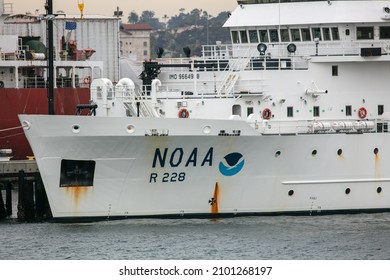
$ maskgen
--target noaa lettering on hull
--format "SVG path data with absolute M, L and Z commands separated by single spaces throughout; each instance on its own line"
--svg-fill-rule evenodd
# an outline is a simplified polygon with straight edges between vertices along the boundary
M 91 84 L 91 109 L 97 116 L 66 116 L 18 115 L 37 162 L 54 218 L 59 221 L 69 221 L 153 217 L 229 217 L 247 215 L 315 215 L 340 213 L 383 212 L 390 210 L 390 132 L 390 96 L 387 91 L 390 68 L 390 1 L 282 1 L 278 3 L 264 3 L 260 1 L 241 1 L 224 25 L 230 32 L 232 43 L 202 47 L 202 56 L 176 59 L 162 57 L 145 63 L 142 75 L 143 91 L 139 92 L 132 80 L 126 78 L 114 83 L 107 79 L 94 79 Z

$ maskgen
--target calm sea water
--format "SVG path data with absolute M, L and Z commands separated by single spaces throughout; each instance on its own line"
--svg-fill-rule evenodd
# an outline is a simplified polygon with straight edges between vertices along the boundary
M 378 260 L 390 258 L 390 212 L 379 214 L 370 214 L 292 217 L 288 216 L 270 217 L 243 217 L 217 220 L 201 219 L 138 219 L 89 223 L 68 224 L 50 223 L 18 223 L 14 219 L 0 222 L 0 260 L 44 260 L 51 259 L 70 260 L 145 259 L 153 260 L 162 259 L 209 259 L 251 259 L 288 260 L 292 259 L 309 260 L 342 260 L 349 259 Z

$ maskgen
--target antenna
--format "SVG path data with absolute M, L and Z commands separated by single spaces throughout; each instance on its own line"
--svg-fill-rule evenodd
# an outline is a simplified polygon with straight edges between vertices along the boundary
M 120 10 L 118 5 L 116 11 L 114 11 L 114 17 L 115 15 L 118 19 L 123 16 L 123 11 Z

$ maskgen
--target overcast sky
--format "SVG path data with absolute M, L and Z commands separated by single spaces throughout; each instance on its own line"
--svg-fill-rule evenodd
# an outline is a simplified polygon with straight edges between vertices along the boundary
M 151 10 L 156 12 L 156 16 L 161 18 L 165 14 L 172 16 L 179 13 L 179 9 L 184 8 L 185 12 L 189 12 L 195 8 L 196 8 L 208 11 L 210 15 L 217 16 L 222 11 L 233 11 L 237 4 L 237 0 L 84 0 L 85 7 L 84 14 L 90 14 L 112 16 L 114 11 L 118 6 L 126 17 L 133 10 L 135 11 L 140 15 L 143 10 Z M 44 6 L 47 0 L 4 0 L 4 3 L 13 3 L 13 9 L 14 13 L 21 13 L 30 12 L 34 14 L 38 8 L 41 14 L 45 13 Z M 78 2 L 83 0 L 53 0 L 54 11 L 62 10 L 68 14 L 78 14 L 79 12 L 77 5 Z

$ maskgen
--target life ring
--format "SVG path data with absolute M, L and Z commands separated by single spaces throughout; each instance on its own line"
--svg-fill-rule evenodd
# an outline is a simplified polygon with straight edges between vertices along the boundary
M 358 114 L 359 118 L 363 119 L 366 118 L 367 114 L 367 110 L 363 107 L 362 107 L 358 109 Z
M 183 108 L 179 111 L 178 116 L 180 118 L 187 118 L 189 117 L 189 113 L 187 109 Z
M 267 120 L 271 119 L 272 115 L 272 111 L 268 108 L 265 108 L 262 112 L 262 118 Z
M 84 77 L 83 82 L 84 80 L 84 84 L 88 84 L 89 86 L 90 82 L 90 78 L 91 77 L 88 76 Z

